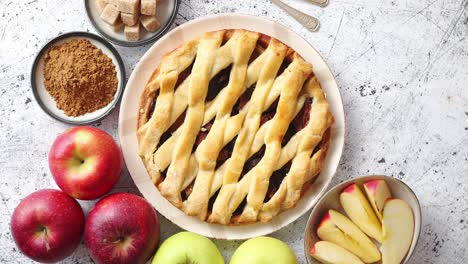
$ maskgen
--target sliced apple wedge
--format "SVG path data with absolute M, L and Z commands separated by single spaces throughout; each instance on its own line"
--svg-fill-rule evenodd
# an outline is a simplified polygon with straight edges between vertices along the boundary
M 398 199 L 390 199 L 385 202 L 383 213 L 383 240 L 381 249 L 382 251 L 383 264 L 397 264 L 401 263 L 405 256 L 406 256 L 411 245 L 414 232 L 414 217 L 412 209 L 405 201 Z
M 336 244 L 356 255 L 365 263 L 372 263 L 382 259 L 379 251 L 373 242 L 350 220 L 345 216 L 334 210 L 328 210 L 328 211 L 321 221 L 317 230 L 318 237 L 322 240 L 331 242 Z
M 343 248 L 333 243 L 326 241 L 320 241 L 315 243 L 310 252 L 311 256 L 322 263 L 329 264 L 363 264 L 363 262 L 356 256 L 350 252 Z
M 369 236 L 375 239 L 381 243 L 382 241 L 382 231 L 381 224 L 369 203 L 360 189 L 356 184 L 351 184 L 343 190 L 340 196 L 340 201 L 342 206 L 346 213 L 353 222 L 365 233 Z
M 363 184 L 367 197 L 375 213 L 381 222 L 382 220 L 382 213 L 385 201 L 392 197 L 390 190 L 388 186 L 384 180 L 372 180 Z

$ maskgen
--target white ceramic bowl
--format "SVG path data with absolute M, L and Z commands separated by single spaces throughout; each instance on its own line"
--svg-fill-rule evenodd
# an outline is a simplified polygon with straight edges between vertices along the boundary
M 320 240 L 317 236 L 316 231 L 321 219 L 329 209 L 333 209 L 346 215 L 339 202 L 339 196 L 343 189 L 355 182 L 360 187 L 363 192 L 362 184 L 370 180 L 380 179 L 385 180 L 390 189 L 393 197 L 401 199 L 408 203 L 413 211 L 415 223 L 414 233 L 412 243 L 407 255 L 402 263 L 406 263 L 410 258 L 416 246 L 420 234 L 422 217 L 419 201 L 414 193 L 406 184 L 399 180 L 388 176 L 367 176 L 351 179 L 341 183 L 328 191 L 317 203 L 312 211 L 307 223 L 305 231 L 304 244 L 304 250 L 308 264 L 318 264 L 320 263 L 310 256 L 309 252 L 313 245 Z M 381 261 L 374 263 L 377 264 L 381 264 Z
M 247 15 L 235 14 L 222 14 L 196 19 L 180 26 L 157 41 L 140 60 L 128 81 L 121 105 L 119 121 L 119 134 L 123 152 L 127 167 L 135 183 L 143 195 L 161 214 L 180 227 L 205 236 L 222 239 L 245 239 L 271 233 L 285 226 L 294 221 L 306 212 L 314 205 L 325 190 L 335 173 L 342 153 L 344 142 L 344 117 L 342 101 L 336 82 L 329 68 L 314 48 L 305 40 L 287 28 L 275 22 L 261 18 Z M 152 183 L 138 154 L 138 144 L 136 135 L 137 117 L 140 96 L 150 75 L 163 55 L 173 50 L 180 45 L 201 35 L 206 32 L 234 28 L 240 28 L 264 33 L 280 40 L 294 49 L 314 66 L 314 71 L 326 93 L 335 122 L 332 128 L 332 138 L 324 169 L 321 174 L 295 207 L 282 213 L 269 222 L 237 226 L 226 226 L 206 223 L 194 217 L 189 216 L 169 203 Z

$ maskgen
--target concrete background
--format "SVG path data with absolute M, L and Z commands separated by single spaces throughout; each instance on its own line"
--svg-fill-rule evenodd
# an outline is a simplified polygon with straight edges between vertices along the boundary
M 318 17 L 323 25 L 318 33 L 311 33 L 267 0 L 231 1 L 183 0 L 174 27 L 198 17 L 215 13 L 236 12 L 264 16 L 288 26 L 312 43 L 327 61 L 335 75 L 343 97 L 347 127 L 345 148 L 339 168 L 332 185 L 357 175 L 386 174 L 403 180 L 415 191 L 421 202 L 423 213 L 423 225 L 420 239 L 411 263 L 468 263 L 468 205 L 466 195 L 468 189 L 468 0 L 331 0 L 329 7 L 322 9 L 308 4 L 306 0 L 289 1 L 292 5 Z M 69 127 L 50 118 L 42 112 L 32 96 L 29 79 L 31 64 L 40 47 L 48 40 L 62 33 L 79 30 L 95 32 L 87 18 L 82 1 L 38 0 L 0 0 L 0 263 L 30 263 L 16 248 L 9 229 L 11 213 L 22 198 L 36 190 L 55 186 L 48 169 L 47 152 L 56 135 Z M 293 248 L 301 263 L 305 263 L 302 234 L 308 215 L 304 215 L 297 221 L 271 235 L 285 241 Z M 125 62 L 128 77 L 134 66 L 150 45 L 137 48 L 117 47 Z M 111 115 L 95 125 L 117 137 L 118 112 L 117 108 Z M 114 191 L 138 192 L 126 170 Z M 227 260 L 242 241 L 215 241 Z M 91 263 L 86 248 L 82 245 L 65 263 Z M 162 217 L 162 236 L 165 238 L 180 230 Z M 81 203 L 87 212 L 92 202 Z

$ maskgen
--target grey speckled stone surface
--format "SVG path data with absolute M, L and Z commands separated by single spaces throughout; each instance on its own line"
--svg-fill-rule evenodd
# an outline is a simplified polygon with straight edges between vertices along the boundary
M 335 75 L 343 97 L 347 125 L 346 146 L 333 185 L 354 176 L 370 174 L 388 174 L 403 180 L 413 188 L 420 200 L 423 212 L 423 224 L 420 240 L 411 263 L 468 263 L 468 204 L 467 200 L 468 182 L 468 0 L 333 0 L 325 10 L 312 6 L 305 0 L 289 1 L 292 5 L 318 17 L 323 22 L 319 33 L 310 33 L 267 0 L 231 1 L 183 0 L 175 24 L 180 25 L 192 19 L 209 14 L 227 12 L 245 13 L 268 17 L 288 26 L 311 42 L 329 64 Z M 24 196 L 38 189 L 55 186 L 48 170 L 47 159 L 48 150 L 56 135 L 69 127 L 53 120 L 43 113 L 32 97 L 29 80 L 30 67 L 37 51 L 47 40 L 61 33 L 78 30 L 95 32 L 86 16 L 82 1 L 36 0 L 0 0 L 0 259 L 0 263 L 28 263 L 27 259 L 16 249 L 9 230 L 10 216 L 15 207 Z M 271 235 L 285 241 L 294 249 L 301 263 L 305 262 L 303 250 L 303 231 L 307 218 L 305 214 L 298 221 Z M 149 46 L 137 48 L 117 47 L 125 62 L 128 74 Z M 118 109 L 96 126 L 117 137 Z M 125 170 L 114 191 L 127 191 L 139 193 Z M 91 263 L 83 245 L 63 263 Z M 241 241 L 215 241 L 227 260 Z M 180 230 L 163 218 L 161 235 L 165 238 Z M 87 212 L 93 203 L 82 203 Z

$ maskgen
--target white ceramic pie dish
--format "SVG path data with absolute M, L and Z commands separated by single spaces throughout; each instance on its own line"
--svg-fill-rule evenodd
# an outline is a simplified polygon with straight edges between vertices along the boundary
M 262 18 L 248 15 L 236 14 L 220 14 L 196 19 L 180 26 L 163 37 L 154 44 L 140 60 L 130 77 L 122 99 L 119 121 L 119 134 L 122 148 L 127 167 L 135 183 L 145 198 L 164 216 L 177 225 L 184 229 L 209 237 L 221 239 L 244 239 L 269 234 L 291 223 L 312 208 L 324 192 L 334 175 L 340 160 L 344 144 L 344 113 L 340 93 L 332 73 L 326 64 L 314 48 L 305 40 L 285 27 L 275 22 Z M 297 51 L 305 60 L 313 64 L 315 73 L 325 93 L 335 120 L 332 130 L 332 138 L 324 169 L 295 207 L 280 214 L 267 223 L 259 223 L 236 226 L 226 226 L 208 223 L 187 215 L 173 205 L 163 197 L 152 183 L 143 163 L 138 155 L 138 143 L 136 135 L 137 121 L 137 113 L 139 108 L 140 96 L 148 79 L 163 55 L 173 50 L 182 44 L 198 37 L 206 32 L 227 29 L 240 29 L 240 28 L 263 33 L 278 39 Z
M 309 264 L 321 264 L 310 256 L 309 252 L 313 245 L 320 240 L 316 233 L 317 228 L 322 218 L 329 209 L 334 209 L 346 215 L 339 202 L 339 195 L 346 187 L 355 182 L 361 189 L 363 192 L 362 184 L 371 180 L 385 180 L 391 192 L 393 197 L 404 200 L 412 208 L 415 222 L 413 239 L 409 250 L 405 258 L 401 263 L 407 263 L 411 256 L 415 248 L 420 235 L 422 218 L 421 208 L 418 200 L 415 194 L 408 185 L 401 181 L 392 177 L 380 175 L 373 175 L 356 178 L 345 181 L 337 185 L 324 194 L 322 198 L 317 203 L 310 215 L 306 226 L 304 240 L 304 250 L 306 258 Z M 380 264 L 383 262 L 379 261 L 374 264 Z M 381 245 L 375 244 L 379 247 Z

